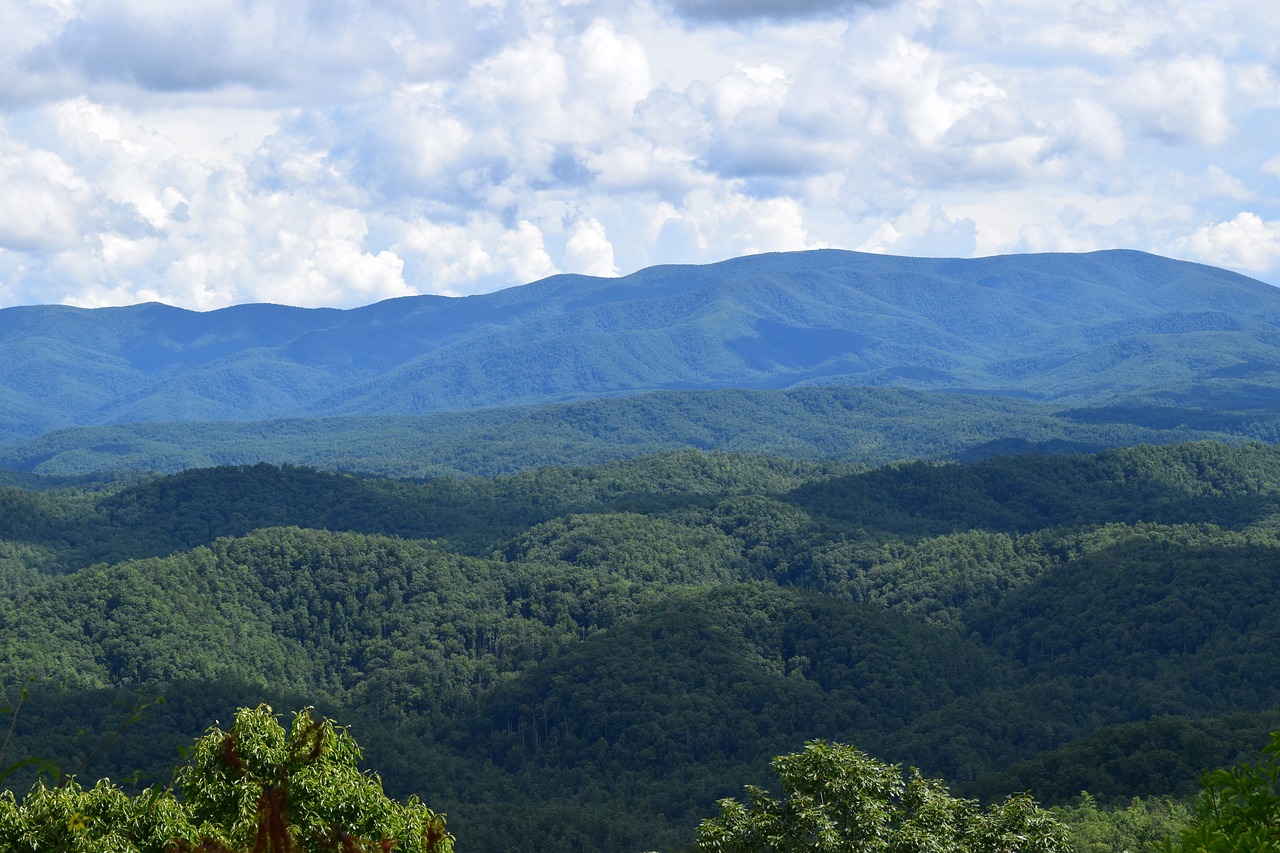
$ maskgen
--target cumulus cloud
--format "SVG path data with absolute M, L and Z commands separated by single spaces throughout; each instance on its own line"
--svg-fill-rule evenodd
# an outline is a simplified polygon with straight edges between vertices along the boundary
M 575 96 L 570 104 L 567 119 L 573 127 L 575 141 L 581 142 L 608 137 L 620 126 L 629 126 L 637 103 L 647 97 L 653 86 L 648 55 L 642 44 L 633 37 L 618 33 L 611 22 L 598 19 L 591 24 L 572 47 L 568 69 L 575 83 Z
M 924 42 L 899 34 L 892 38 L 885 49 L 868 64 L 851 69 L 857 76 L 853 82 L 863 88 L 871 110 L 870 123 L 900 145 L 929 149 L 937 146 L 957 123 L 989 104 L 1005 98 L 1007 94 L 999 82 L 983 70 L 970 67 L 950 67 L 944 56 Z
M 89 185 L 64 161 L 51 151 L 35 150 L 6 140 L 0 155 L 0 248 L 23 251 L 46 251 L 70 249 L 74 247 L 83 229 L 81 212 L 92 196 Z
M 1253 272 L 1264 272 L 1274 269 L 1280 259 L 1280 221 L 1266 221 L 1254 212 L 1242 212 L 1230 220 L 1198 228 L 1184 244 L 1194 257 L 1207 263 Z
M 613 245 L 607 239 L 604 227 L 601 223 L 593 219 L 587 219 L 578 224 L 566 245 L 565 262 L 568 270 L 589 275 L 607 277 L 616 276 L 618 272 L 614 257 Z
M 275 233 L 271 250 L 258 256 L 256 266 L 263 278 L 256 294 L 261 301 L 282 294 L 286 303 L 312 306 L 333 304 L 354 296 L 359 303 L 412 294 L 403 279 L 403 262 L 395 253 L 385 250 L 375 253 L 364 250 L 367 226 L 362 215 L 349 210 L 329 209 L 315 212 L 311 217 L 299 221 L 307 230 L 289 228 L 290 222 L 285 220 Z
M 1219 56 L 1196 56 L 1179 56 L 1168 60 L 1145 63 L 1120 83 L 1121 101 L 1144 130 L 1173 142 L 1216 146 L 1226 141 L 1231 134 L 1232 126 L 1227 100 L 1229 94 L 1227 72 Z
M 282 20 L 281 8 L 259 3 L 241 5 L 229 2 L 213 2 L 176 4 L 87 0 L 50 40 L 33 48 L 27 56 L 27 65 L 38 72 L 61 68 L 76 71 L 89 79 L 134 84 L 148 89 L 171 90 L 207 89 L 229 84 L 270 85 L 288 68 L 271 60 L 282 37 L 302 22 Z
M 661 225 L 666 226 L 668 220 L 674 220 L 691 236 L 705 258 L 726 258 L 738 254 L 800 250 L 825 247 L 823 243 L 811 239 L 805 226 L 803 213 L 800 206 L 794 199 L 781 197 L 762 199 L 751 198 L 739 192 L 715 190 L 697 190 L 689 194 L 683 209 L 671 211 Z
M 784 4 L 773 0 L 535 0 L 286 2 L 282 0 L 62 0 L 16 5 L 0 33 L 0 304 L 45 301 L 100 305 L 154 299 L 205 309 L 247 300 L 347 306 L 410 293 L 467 294 L 510 286 L 563 271 L 615 275 L 656 263 L 706 262 L 745 253 L 836 246 L 922 256 L 1131 246 L 1219 263 L 1280 283 L 1273 222 L 1280 221 L 1277 49 L 1272 38 L 1280 13 L 1266 0 L 1207 0 L 1202 4 L 1127 0 L 1047 6 L 1033 0 L 801 0 Z
M 1127 140 L 1120 117 L 1105 105 L 1095 100 L 1084 98 L 1074 98 L 1069 104 L 1066 112 L 1055 121 L 1054 142 L 1047 152 L 1050 156 L 1079 155 L 1099 159 L 1109 167 L 1121 161 L 1127 146 Z
M 286 0 L 194 0 L 188 3 L 166 3 L 153 0 L 79 0 L 73 3 L 48 3 L 59 11 L 38 16 L 14 54 L 19 68 L 51 88 L 107 84 L 137 88 L 145 92 L 211 92 L 239 87 L 249 92 L 286 90 L 307 101 L 364 96 L 390 80 L 465 69 L 497 39 L 501 41 L 504 21 L 475 6 L 430 0 L 413 4 L 364 0 L 333 0 L 301 2 Z M 442 20 L 454 26 L 442 30 Z
M 502 263 L 510 272 L 514 281 L 527 282 L 547 277 L 559 272 L 545 249 L 542 232 L 537 226 L 526 220 L 521 220 L 516 227 L 503 235 L 499 241 L 497 255 Z
M 919 203 L 905 213 L 878 226 L 869 239 L 857 248 L 861 251 L 907 255 L 924 255 L 946 257 L 969 257 L 974 253 L 976 246 L 976 225 L 970 218 L 952 219 L 941 206 Z
M 1216 196 L 1237 201 L 1249 200 L 1255 197 L 1255 193 L 1239 179 L 1215 165 L 1211 165 L 1199 180 L 1204 196 Z

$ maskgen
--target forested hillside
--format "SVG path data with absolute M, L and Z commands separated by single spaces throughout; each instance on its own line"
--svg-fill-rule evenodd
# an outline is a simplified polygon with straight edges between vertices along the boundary
M 1280 387 L 1270 397 L 1215 409 L 1147 402 L 1080 408 L 1007 397 L 924 392 L 897 388 L 827 386 L 777 390 L 678 390 L 561 404 L 419 415 L 270 420 L 263 422 L 138 423 L 59 430 L 31 439 L 0 444 L 0 467 L 52 476 L 116 476 L 123 472 L 174 472 L 192 468 L 267 462 L 400 477 L 513 474 L 546 466 L 598 464 L 682 449 L 762 454 L 817 461 L 841 461 L 866 467 L 907 459 L 975 459 L 1006 454 L 1086 452 L 1141 443 L 1173 443 L 1194 440 L 1280 440 Z
M 769 759 L 820 737 L 947 778 L 959 791 L 994 799 L 1027 788 L 1048 803 L 1067 803 L 1087 788 L 1103 803 L 1189 793 L 1199 770 L 1255 755 L 1280 712 L 1280 450 L 1270 444 L 1195 443 L 1113 449 L 1090 455 L 996 457 L 968 463 L 912 462 L 871 469 L 748 455 L 678 451 L 594 466 L 544 468 L 486 478 L 387 479 L 260 464 L 90 484 L 12 475 L 0 489 L 0 679 L 11 710 L 28 685 L 4 762 L 40 755 L 81 776 L 164 781 L 181 748 L 213 721 L 264 699 L 282 708 L 312 705 L 349 723 L 393 795 L 415 793 L 446 814 L 461 850 L 674 850 L 692 842 L 695 825 L 748 782 L 763 783 Z M 165 698 L 111 738 L 131 711 L 159 695 Z M 21 788 L 36 770 L 28 767 L 6 781 Z
M 478 297 L 405 297 L 346 311 L 246 304 L 200 314 L 157 304 L 90 310 L 59 306 L 23 306 L 0 310 L 0 440 L 29 439 L 65 427 L 151 422 L 260 421 L 283 418 L 408 415 L 599 399 L 663 390 L 778 389 L 828 385 L 891 387 L 1036 399 L 1074 407 L 1133 403 L 1217 411 L 1273 408 L 1280 377 L 1280 291 L 1227 271 L 1130 251 L 1009 256 L 963 260 L 906 258 L 825 250 L 740 258 L 700 267 L 654 267 L 616 280 L 564 275 Z

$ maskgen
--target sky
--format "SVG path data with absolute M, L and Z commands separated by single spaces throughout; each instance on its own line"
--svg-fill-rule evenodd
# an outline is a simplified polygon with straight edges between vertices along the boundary
M 0 0 L 0 306 L 59 303 L 91 307 L 158 301 L 202 311 L 250 301 L 347 308 L 411 294 L 469 295 L 514 286 L 563 271 L 610 277 L 657 264 L 710 262 L 753 253 L 830 247 L 913 256 L 955 257 L 1128 248 L 1229 268 L 1280 286 L 1280 4 L 1268 0 L 554 0 Z

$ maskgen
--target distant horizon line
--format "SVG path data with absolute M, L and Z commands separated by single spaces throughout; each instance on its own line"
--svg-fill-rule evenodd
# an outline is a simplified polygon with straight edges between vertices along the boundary
M 488 296 L 511 290 L 567 278 L 591 279 L 597 281 L 619 281 L 653 270 L 676 268 L 705 268 L 758 258 L 829 253 L 914 261 L 955 262 L 976 262 L 1004 258 L 1060 256 L 1082 256 L 1119 253 L 1131 253 L 1189 265 L 1212 269 L 1250 279 L 1268 286 L 1280 288 L 1280 282 L 1273 282 L 1221 266 L 1162 254 L 1153 251 L 1120 246 L 1082 251 L 1046 251 L 1004 252 L 982 255 L 960 256 L 908 255 L 826 246 L 806 249 L 758 252 L 701 262 L 676 262 L 653 264 L 614 276 L 605 276 L 574 272 L 559 272 L 540 278 L 474 293 L 423 293 L 407 294 L 343 307 L 332 305 L 300 305 L 292 303 L 265 301 L 238 302 L 208 309 L 192 308 L 156 299 L 138 302 L 86 305 L 69 302 L 40 302 L 0 305 L 0 310 L 44 308 L 63 308 L 77 311 L 124 310 L 153 306 L 196 314 L 211 314 L 227 310 L 257 306 L 305 311 L 352 311 L 401 300 L 428 298 L 458 300 Z

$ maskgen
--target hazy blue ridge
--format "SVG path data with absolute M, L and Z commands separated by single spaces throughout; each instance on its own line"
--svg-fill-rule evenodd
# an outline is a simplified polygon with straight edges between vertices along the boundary
M 1135 396 L 1188 407 L 1214 395 L 1244 409 L 1273 398 L 1280 370 L 1280 290 L 1226 271 L 1130 251 L 1008 256 L 968 260 L 916 259 L 827 250 L 747 257 L 701 267 L 659 266 L 617 279 L 560 276 L 490 294 L 462 298 L 408 297 L 350 310 L 244 305 L 202 313 L 153 304 L 104 309 L 30 306 L 0 310 L 2 435 L 32 437 L 61 427 L 154 421 L 252 420 L 339 415 L 397 415 L 571 401 L 668 389 L 773 388 L 837 384 L 991 393 L 1081 404 Z
M 1059 405 L 1006 397 L 966 395 L 870 387 L 825 386 L 780 390 L 667 391 L 569 403 L 418 415 L 278 419 L 254 422 L 158 422 L 67 428 L 0 446 L 0 469 L 61 476 L 129 472 L 155 472 L 263 461 L 396 476 L 487 475 L 518 472 L 543 466 L 602 463 L 676 449 L 757 453 L 800 459 L 871 465 L 912 458 L 974 460 L 993 455 L 1090 451 L 1136 443 L 1162 444 L 1197 439 L 1272 441 L 1280 436 L 1280 410 L 1214 411 L 1135 403 L 1104 407 L 1062 409 Z

